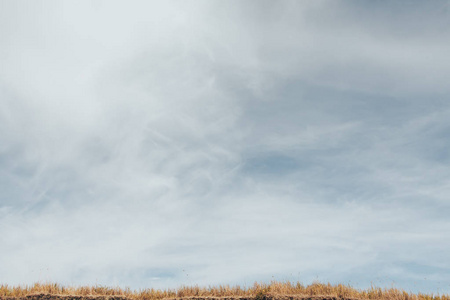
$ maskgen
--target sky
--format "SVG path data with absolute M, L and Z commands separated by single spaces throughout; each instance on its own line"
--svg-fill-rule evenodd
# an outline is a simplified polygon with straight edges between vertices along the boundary
M 254 282 L 287 281 L 344 283 L 359 288 L 374 286 L 401 288 L 413 292 L 450 293 L 450 1 L 268 1 L 264 0 L 234 1 L 130 1 L 0 0 L 0 283 L 20 285 L 51 281 L 66 285 L 100 285 L 139 288 L 175 288 L 186 284 L 204 286 L 222 284 L 252 286 Z

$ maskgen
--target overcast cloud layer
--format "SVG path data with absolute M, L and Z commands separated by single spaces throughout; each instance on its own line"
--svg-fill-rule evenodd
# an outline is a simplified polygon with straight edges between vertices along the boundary
M 27 284 L 42 280 L 74 285 L 93 284 L 165 288 L 189 284 L 231 284 L 252 285 L 254 281 L 280 280 L 343 283 L 363 288 L 376 285 L 428 292 L 450 292 L 450 82 L 450 4 L 444 1 L 34 1 L 0 1 L 0 283 Z

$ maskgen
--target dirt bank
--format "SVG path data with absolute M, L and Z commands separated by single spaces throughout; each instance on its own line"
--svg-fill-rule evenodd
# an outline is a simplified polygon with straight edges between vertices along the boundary
M 77 295 L 73 296 L 69 295 L 61 295 L 41 294 L 32 294 L 34 295 L 29 295 L 22 297 L 0 297 L 1 300 L 129 300 L 128 298 L 121 296 L 83 296 Z
M 316 297 L 318 296 L 310 297 L 306 296 L 286 295 L 263 295 L 265 296 L 249 297 L 195 297 L 167 298 L 162 300 L 359 300 L 354 298 L 326 297 Z M 69 295 L 62 295 L 40 294 L 34 294 L 21 297 L 1 297 L 0 295 L 0 300 L 135 300 L 135 299 L 122 296 L 81 296 L 77 295 L 73 296 Z M 145 300 L 144 298 L 139 300 Z

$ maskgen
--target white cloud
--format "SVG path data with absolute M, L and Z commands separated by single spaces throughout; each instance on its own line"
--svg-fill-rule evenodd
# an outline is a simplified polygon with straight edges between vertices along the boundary
M 449 172 L 445 169 L 448 104 L 441 100 L 449 92 L 445 79 L 448 72 L 446 28 L 437 30 L 442 17 L 431 4 L 422 20 L 423 29 L 412 32 L 407 30 L 417 12 L 406 7 L 395 15 L 382 16 L 370 7 L 325 1 L 308 4 L 290 1 L 275 5 L 271 2 L 162 2 L 158 3 L 102 1 L 77 3 L 35 1 L 25 10 L 22 2 L 5 3 L 1 14 L 0 49 L 0 188 L 0 281 L 12 284 L 24 284 L 46 279 L 69 284 L 101 284 L 137 287 L 173 287 L 183 284 L 252 283 L 257 280 L 281 279 L 310 281 L 316 278 L 339 282 L 360 278 L 359 286 L 368 286 L 373 277 L 386 277 L 412 289 L 436 290 L 439 275 L 443 278 L 450 266 L 445 265 L 449 224 L 446 219 Z M 425 275 L 434 279 L 413 287 L 409 279 Z

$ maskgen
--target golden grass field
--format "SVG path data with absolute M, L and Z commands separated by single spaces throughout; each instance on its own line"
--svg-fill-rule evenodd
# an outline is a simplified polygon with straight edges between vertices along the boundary
M 450 295 L 416 294 L 394 288 L 384 289 L 375 287 L 365 290 L 356 289 L 349 286 L 340 284 L 336 285 L 317 283 L 305 286 L 300 283 L 282 282 L 273 281 L 269 284 L 257 283 L 250 287 L 243 288 L 239 286 L 212 286 L 208 287 L 186 286 L 175 289 L 158 290 L 154 289 L 145 289 L 136 291 L 128 289 L 114 288 L 98 286 L 67 287 L 54 283 L 36 283 L 31 286 L 16 286 L 0 285 L 0 299 L 7 299 L 17 298 L 28 299 L 90 299 L 94 298 L 113 299 L 151 300 L 164 299 L 209 299 L 213 298 L 232 299 L 253 299 L 257 300 L 276 299 L 290 300 L 303 299 L 366 299 L 415 300 L 450 300 Z

